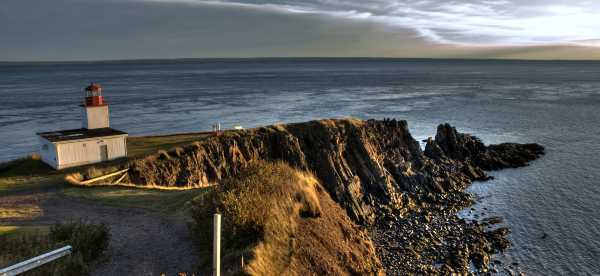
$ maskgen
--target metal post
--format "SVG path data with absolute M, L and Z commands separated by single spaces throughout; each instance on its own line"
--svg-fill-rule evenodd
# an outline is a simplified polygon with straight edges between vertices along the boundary
M 221 215 L 219 214 L 214 214 L 213 223 L 213 276 L 220 276 L 220 251 L 221 231 Z

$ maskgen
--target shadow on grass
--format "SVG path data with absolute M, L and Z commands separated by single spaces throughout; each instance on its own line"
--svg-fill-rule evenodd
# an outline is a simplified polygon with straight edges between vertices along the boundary
M 129 208 L 139 208 L 154 211 L 171 215 L 186 215 L 191 206 L 191 202 L 197 197 L 206 193 L 213 188 L 206 188 L 175 191 L 117 187 L 82 187 L 68 186 L 63 190 L 63 194 L 69 197 L 90 200 L 95 202 L 113 206 Z
M 31 177 L 38 176 L 46 176 L 57 172 L 43 162 L 41 160 L 38 156 L 33 155 L 10 161 L 0 164 L 0 177 L 23 177 L 27 176 Z
M 50 227 L 40 228 L 22 228 L 13 229 L 7 234 L 0 234 L 0 267 L 4 267 L 42 254 L 62 247 L 70 244 L 73 248 L 73 253 L 69 255 L 34 269 L 26 273 L 26 275 L 88 275 L 90 272 L 90 265 L 101 258 L 108 247 L 110 236 L 110 230 L 108 226 L 104 224 L 92 224 L 81 222 L 73 222 L 69 223 L 62 223 L 56 224 Z

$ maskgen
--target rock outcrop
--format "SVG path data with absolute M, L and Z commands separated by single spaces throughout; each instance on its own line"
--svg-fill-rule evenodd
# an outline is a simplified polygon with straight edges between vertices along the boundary
M 438 126 L 435 140 L 429 139 L 425 149 L 425 155 L 437 161 L 450 160 L 457 161 L 486 170 L 496 170 L 506 168 L 513 168 L 525 166 L 532 160 L 539 158 L 544 152 L 544 148 L 537 144 L 525 144 L 505 143 L 486 147 L 481 140 L 468 134 L 458 133 L 456 129 L 448 124 L 443 124 Z
M 490 256 L 508 246 L 508 229 L 486 231 L 488 225 L 473 221 L 469 222 L 456 217 L 456 211 L 473 203 L 473 198 L 463 190 L 473 181 L 490 179 L 485 171 L 524 166 L 544 153 L 544 148 L 536 144 L 503 144 L 486 146 L 476 137 L 458 132 L 446 123 L 438 127 L 435 139 L 428 139 L 424 152 L 410 133 L 406 121 L 390 120 L 346 120 L 322 120 L 303 123 L 270 126 L 250 130 L 226 132 L 220 136 L 210 137 L 188 146 L 160 152 L 142 159 L 130 162 L 126 182 L 138 185 L 189 187 L 200 187 L 219 183 L 235 175 L 255 161 L 283 161 L 300 170 L 312 172 L 320 181 L 332 198 L 345 209 L 348 215 L 356 222 L 370 227 L 372 236 L 384 266 L 391 274 L 469 273 L 469 262 L 473 262 L 480 272 L 485 272 L 490 264 Z
M 368 232 L 350 219 L 340 205 L 334 202 L 328 193 L 311 173 L 297 170 L 282 162 L 263 162 L 259 161 L 242 170 L 238 175 L 226 180 L 210 193 L 205 193 L 193 201 L 191 209 L 191 234 L 198 246 L 200 256 L 211 256 L 212 235 L 210 226 L 215 212 L 222 213 L 223 248 L 221 258 L 223 275 L 385 275 Z M 211 275 L 211 257 L 201 257 L 197 275 Z M 245 265 L 241 268 L 240 261 L 243 256 Z
M 529 161 L 536 158 L 543 152 L 543 148 L 535 144 L 529 145 L 505 144 L 486 147 L 476 137 L 459 133 L 448 125 L 440 125 L 435 141 L 430 140 L 424 153 L 409 132 L 406 121 L 390 120 L 321 120 L 302 123 L 264 127 L 245 131 L 231 132 L 167 152 L 163 151 L 143 159 L 131 162 L 127 181 L 132 184 L 186 187 L 210 186 L 234 175 L 250 163 L 257 160 L 276 161 L 281 160 L 299 169 L 311 171 L 320 179 L 334 199 L 346 209 L 350 217 L 363 224 L 373 224 L 378 217 L 393 213 L 404 213 L 422 205 L 466 200 L 461 191 L 473 180 L 488 178 L 482 169 L 495 169 L 525 165 Z

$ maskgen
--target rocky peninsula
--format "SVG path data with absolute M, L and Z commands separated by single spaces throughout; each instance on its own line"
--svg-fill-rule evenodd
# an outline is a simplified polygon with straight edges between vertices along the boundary
M 439 125 L 435 138 L 429 138 L 424 151 L 410 133 L 406 121 L 390 119 L 382 120 L 368 120 L 344 119 L 340 120 L 323 120 L 301 123 L 271 126 L 248 130 L 229 132 L 168 151 L 162 151 L 144 158 L 130 161 L 126 166 L 129 170 L 123 181 L 134 185 L 177 187 L 201 187 L 214 185 L 233 177 L 254 162 L 284 162 L 297 170 L 313 173 L 334 201 L 338 203 L 352 220 L 369 232 L 378 257 L 387 273 L 392 275 L 485 272 L 492 268 L 490 256 L 507 248 L 509 228 L 487 227 L 501 219 L 493 218 L 482 222 L 461 220 L 456 212 L 474 203 L 473 196 L 463 191 L 473 181 L 490 179 L 485 171 L 524 166 L 544 154 L 544 148 L 536 144 L 519 144 L 509 143 L 487 146 L 477 137 L 461 133 L 448 124 Z

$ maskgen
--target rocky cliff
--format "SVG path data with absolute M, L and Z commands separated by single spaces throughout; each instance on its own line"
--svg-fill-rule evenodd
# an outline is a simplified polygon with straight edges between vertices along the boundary
M 536 144 L 518 144 L 510 143 L 486 146 L 477 137 L 461 133 L 446 123 L 438 127 L 436 137 L 428 140 L 424 152 L 410 133 L 406 121 L 390 120 L 346 120 L 322 120 L 303 123 L 271 126 L 248 130 L 226 132 L 222 135 L 209 137 L 188 146 L 160 152 L 142 159 L 131 161 L 125 181 L 136 185 L 198 187 L 223 183 L 258 161 L 282 161 L 301 171 L 308 171 L 317 177 L 332 198 L 345 209 L 351 220 L 368 227 L 379 257 L 387 273 L 397 275 L 445 274 L 493 271 L 498 261 L 491 262 L 492 255 L 509 247 L 509 229 L 505 227 L 489 226 L 502 220 L 493 217 L 483 221 L 471 221 L 459 218 L 456 211 L 473 204 L 473 197 L 463 191 L 472 181 L 490 179 L 485 171 L 524 166 L 544 153 L 544 148 Z M 475 272 L 470 264 L 475 264 Z
M 350 219 L 339 205 L 333 201 L 329 194 L 311 173 L 297 170 L 282 162 L 264 162 L 258 161 L 251 164 L 237 175 L 226 180 L 210 192 L 202 195 L 193 201 L 191 211 L 192 222 L 191 233 L 198 246 L 200 259 L 198 275 L 210 275 L 212 233 L 210 227 L 215 212 L 222 213 L 222 275 L 383 275 L 383 270 L 368 232 Z M 241 267 L 240 261 L 243 256 L 245 265 Z
M 442 124 L 438 126 L 435 140 L 429 138 L 425 150 L 425 155 L 438 162 L 446 163 L 451 162 L 459 162 L 486 170 L 496 170 L 506 168 L 513 168 L 527 166 L 528 162 L 535 159 L 544 154 L 544 148 L 537 144 L 525 144 L 505 143 L 497 145 L 485 146 L 478 138 L 468 134 L 458 133 L 456 129 L 448 124 Z
M 177 148 L 167 152 L 163 152 L 132 162 L 127 180 L 132 184 L 189 187 L 205 186 L 217 183 L 236 174 L 250 163 L 259 160 L 273 161 L 282 160 L 299 169 L 313 172 L 321 181 L 333 198 L 346 209 L 351 218 L 360 223 L 371 224 L 388 214 L 401 214 L 426 206 L 446 206 L 465 201 L 467 197 L 462 191 L 472 180 L 488 178 L 482 169 L 496 169 L 525 165 L 543 153 L 543 147 L 533 144 L 529 145 L 509 144 L 486 146 L 476 137 L 459 133 L 449 125 L 439 125 L 435 140 L 430 139 L 424 152 L 409 132 L 406 121 L 390 120 L 322 120 L 303 123 L 270 126 L 245 131 L 227 132 L 223 135 L 209 138 L 186 147 Z

